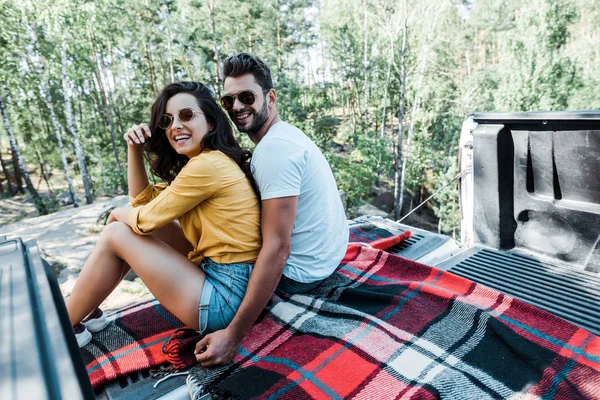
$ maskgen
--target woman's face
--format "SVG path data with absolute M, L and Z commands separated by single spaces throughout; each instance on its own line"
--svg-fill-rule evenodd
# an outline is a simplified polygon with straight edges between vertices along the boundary
M 200 144 L 203 137 L 214 127 L 208 123 L 194 96 L 188 93 L 179 93 L 168 100 L 166 107 L 165 113 L 171 116 L 173 119 L 171 126 L 165 131 L 170 144 L 177 153 L 191 158 L 198 155 L 201 151 Z M 182 122 L 179 117 L 179 112 L 186 108 L 190 109 L 194 111 L 192 119 L 186 122 Z

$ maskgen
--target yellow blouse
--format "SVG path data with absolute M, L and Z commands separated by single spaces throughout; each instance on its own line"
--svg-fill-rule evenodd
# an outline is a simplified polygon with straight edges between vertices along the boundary
M 189 160 L 171 184 L 149 185 L 131 201 L 134 208 L 129 217 L 129 224 L 135 232 L 141 235 L 147 235 L 177 218 L 187 239 L 195 249 L 188 254 L 188 258 L 197 265 L 205 256 L 219 263 L 255 262 L 261 246 L 259 201 L 244 173 L 234 161 L 220 151 L 205 151 Z

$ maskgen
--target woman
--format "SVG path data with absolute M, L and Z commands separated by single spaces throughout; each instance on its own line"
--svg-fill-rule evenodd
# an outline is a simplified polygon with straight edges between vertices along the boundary
M 92 333 L 102 329 L 109 323 L 98 307 L 132 268 L 160 303 L 188 326 L 205 333 L 225 328 L 234 316 L 244 296 L 249 276 L 261 245 L 259 213 L 259 201 L 249 169 L 250 151 L 241 148 L 235 139 L 227 117 L 214 101 L 208 88 L 196 82 L 179 82 L 167 85 L 153 104 L 150 127 L 144 124 L 132 127 L 124 136 L 128 146 L 128 170 L 129 192 L 133 208 L 118 208 L 113 211 L 94 249 L 85 264 L 66 305 L 80 348 L 89 343 Z M 147 152 L 151 168 L 166 184 L 150 186 L 144 166 L 143 146 Z

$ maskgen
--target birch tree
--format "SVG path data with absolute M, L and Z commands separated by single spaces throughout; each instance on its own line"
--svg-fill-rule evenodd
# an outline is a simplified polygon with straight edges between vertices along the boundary
M 93 200 L 92 187 L 92 182 L 87 167 L 84 154 L 80 143 L 76 128 L 71 102 L 71 84 L 67 72 L 67 54 L 66 49 L 67 45 L 63 39 L 61 50 L 62 80 L 64 102 L 65 100 L 65 112 L 68 130 L 73 139 L 76 155 L 84 186 L 86 200 L 87 204 L 92 204 Z
M 217 44 L 215 24 L 215 13 L 214 0 L 209 0 L 208 5 L 211 27 L 211 33 L 213 45 L 214 54 L 213 58 L 215 73 L 215 85 L 217 88 L 217 92 L 219 98 L 221 95 L 221 86 L 220 67 L 221 63 L 220 58 L 218 46 Z
M 94 72 L 103 107 L 105 119 L 105 123 L 107 124 L 111 139 L 114 154 L 119 173 L 120 180 L 122 189 L 125 189 L 124 174 L 119 155 L 118 147 L 117 147 L 114 127 L 107 94 L 103 80 L 93 38 L 91 31 L 90 24 L 86 25 L 86 30 L 94 66 Z
M 4 160 L 2 157 L 2 153 L 1 142 L 0 144 L 0 164 L 2 171 L 2 172 L 7 183 L 7 190 L 10 196 L 14 196 L 13 188 L 12 187 L 10 182 L 8 170 Z M 4 194 L 4 190 L 1 180 L 0 183 L 0 193 Z
M 68 187 L 69 194 L 73 203 L 74 207 L 78 207 L 77 199 L 64 150 L 61 133 L 62 129 L 60 125 L 54 109 L 54 106 L 50 92 L 45 82 L 43 73 L 44 69 L 44 63 L 40 56 L 35 49 L 37 45 L 38 41 L 34 28 L 28 25 L 28 29 L 31 42 L 26 46 L 27 60 L 34 75 L 37 79 L 37 85 L 40 95 L 46 106 L 49 112 L 52 125 L 59 147 L 59 151 Z
M 400 217 L 403 201 L 403 175 L 404 171 L 403 152 L 402 148 L 404 132 L 404 120 L 406 89 L 406 76 L 407 78 L 406 63 L 407 40 L 408 32 L 408 11 L 406 5 L 406 0 L 404 0 L 404 14 L 402 40 L 402 47 L 400 53 L 400 74 L 401 86 L 399 107 L 397 113 L 399 124 L 396 151 L 395 186 L 394 199 L 395 199 L 394 210 L 394 216 L 397 221 Z
M 26 183 L 27 192 L 33 199 L 39 214 L 44 215 L 48 213 L 47 207 L 32 184 L 30 177 L 26 169 L 25 163 L 19 151 L 17 140 L 11 126 L 6 109 L 4 98 L 0 94 L 0 112 L 2 115 L 5 129 L 9 137 L 9 141 L 12 153 L 16 156 L 20 171 Z
M 438 20 L 447 3 L 443 3 L 442 7 L 439 7 L 434 16 L 434 19 L 428 34 L 426 43 L 423 46 L 420 59 L 420 67 L 415 90 L 415 96 L 413 101 L 408 135 L 406 145 L 406 153 L 401 163 L 401 168 L 399 174 L 399 181 L 397 178 L 397 184 L 396 209 L 402 208 L 406 176 L 406 167 L 411 154 L 411 148 L 414 130 L 416 115 L 420 106 L 420 92 L 427 67 L 427 63 L 430 49 L 430 44 L 433 40 Z M 401 146 L 402 139 L 399 134 L 399 146 Z M 402 124 L 402 131 L 404 128 Z M 399 158 L 401 158 L 400 151 Z

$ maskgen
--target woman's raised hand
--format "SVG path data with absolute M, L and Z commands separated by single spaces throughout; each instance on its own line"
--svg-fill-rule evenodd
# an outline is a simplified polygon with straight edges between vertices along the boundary
M 151 133 L 149 128 L 147 124 L 143 123 L 137 125 L 133 125 L 123 136 L 125 140 L 129 146 L 136 146 L 141 145 L 146 142 L 146 138 L 151 137 Z

